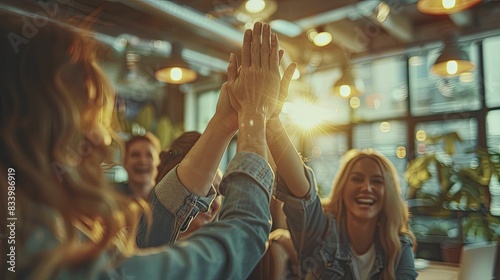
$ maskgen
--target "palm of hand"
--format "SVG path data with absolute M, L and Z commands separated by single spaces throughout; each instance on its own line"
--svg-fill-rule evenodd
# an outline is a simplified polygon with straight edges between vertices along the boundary
M 233 109 L 230 102 L 230 99 L 227 88 L 228 81 L 222 85 L 219 97 L 216 108 L 216 113 L 219 117 L 221 122 L 229 129 L 233 131 L 237 131 L 238 125 L 237 112 Z

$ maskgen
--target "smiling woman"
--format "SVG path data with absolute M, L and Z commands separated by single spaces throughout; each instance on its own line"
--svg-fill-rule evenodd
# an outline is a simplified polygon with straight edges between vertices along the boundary
M 304 165 L 289 139 L 279 119 L 274 119 L 268 126 L 268 142 L 273 158 L 276 163 L 278 176 L 277 198 L 285 203 L 283 208 L 299 259 L 301 278 L 330 279 L 337 277 L 344 279 L 416 279 L 417 274 L 414 265 L 414 259 L 412 250 L 414 238 L 408 227 L 409 212 L 402 197 L 396 170 L 390 161 L 381 154 L 373 150 L 351 150 L 346 152 L 334 181 L 330 197 L 321 203 L 317 191 L 316 179 L 312 170 Z

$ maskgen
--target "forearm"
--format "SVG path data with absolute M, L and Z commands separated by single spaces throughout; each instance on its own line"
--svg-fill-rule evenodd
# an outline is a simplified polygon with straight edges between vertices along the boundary
M 188 191 L 199 196 L 206 196 L 209 191 L 216 171 L 220 163 L 220 161 L 228 144 L 235 132 L 230 130 L 214 117 L 210 121 L 206 129 L 199 139 L 180 164 L 177 170 L 179 178 Z
M 238 115 L 239 128 L 238 139 L 237 151 L 242 153 L 242 151 L 255 153 L 259 155 L 263 158 L 267 160 L 266 131 L 266 121 L 265 117 L 261 114 L 254 112 L 241 111 Z
M 151 215 L 147 216 L 143 214 L 138 225 L 137 238 L 137 245 L 142 248 L 149 247 L 155 247 L 173 243 L 177 238 L 179 231 L 186 230 L 189 224 L 199 211 L 206 212 L 215 197 L 215 193 L 213 189 L 208 195 L 202 196 L 196 196 L 186 189 L 181 182 L 178 176 L 177 167 L 170 171 L 166 175 L 155 187 L 149 200 L 151 208 Z M 150 218 L 150 223 L 147 222 L 148 218 Z
M 144 252 L 122 262 L 115 270 L 119 273 L 124 271 L 138 279 L 246 279 L 251 270 L 257 263 L 265 251 L 270 229 L 270 214 L 268 206 L 273 183 L 273 174 L 267 162 L 255 154 L 245 153 L 238 153 L 233 159 L 229 166 L 220 186 L 221 193 L 226 197 L 220 213 L 220 220 L 206 225 L 195 232 L 186 240 L 168 247 Z
M 304 166 L 301 158 L 290 139 L 283 125 L 278 118 L 270 120 L 267 124 L 267 143 L 277 167 L 277 171 L 283 179 L 292 194 L 297 197 L 304 197 L 309 192 L 310 186 L 304 171 Z

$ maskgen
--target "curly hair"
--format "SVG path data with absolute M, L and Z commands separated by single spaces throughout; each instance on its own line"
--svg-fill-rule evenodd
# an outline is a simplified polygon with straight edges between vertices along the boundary
M 384 176 L 384 180 L 386 189 L 384 201 L 385 201 L 384 207 L 379 217 L 378 235 L 383 249 L 386 254 L 386 258 L 387 263 L 382 274 L 382 279 L 395 279 L 394 270 L 396 259 L 401 248 L 400 235 L 405 234 L 415 242 L 415 238 L 408 225 L 409 213 L 407 206 L 402 197 L 396 169 L 390 161 L 384 156 L 378 152 L 372 149 L 359 150 L 355 149 L 348 151 L 342 158 L 342 163 L 333 182 L 332 191 L 329 197 L 322 202 L 326 212 L 333 213 L 340 224 L 345 224 L 345 206 L 342 197 L 342 193 L 347 182 L 351 170 L 356 162 L 362 158 L 370 158 L 377 162 Z
M 51 230 L 59 239 L 60 243 L 47 251 L 28 259 L 19 255 L 18 270 L 31 265 L 37 279 L 52 279 L 61 267 L 71 268 L 87 263 L 108 250 L 117 250 L 123 256 L 132 254 L 135 250 L 135 225 L 139 215 L 147 207 L 118 194 L 106 181 L 100 164 L 112 158 L 111 142 L 119 139 L 114 132 L 113 106 L 115 97 L 111 84 L 99 66 L 97 58 L 98 45 L 86 32 L 49 20 L 46 25 L 38 28 L 34 36 L 18 41 L 0 39 L 0 125 L 2 132 L 0 143 L 0 169 L 14 168 L 15 172 L 16 216 L 23 221 L 16 229 L 18 241 L 16 245 L 18 252 L 22 253 L 25 243 L 32 234 L 41 228 Z M 26 16 L 13 15 L 6 12 L 1 12 L 0 35 L 3 39 L 22 34 L 23 19 L 34 20 Z M 0 172 L 0 188 L 2 193 L 7 193 L 7 180 L 5 172 Z M 91 241 L 81 240 L 77 235 L 82 227 Z M 1 217 L 5 219 L 6 199 L 2 198 Z M 38 209 L 48 209 L 51 214 L 47 215 Z M 6 246 L 6 242 L 2 242 L 0 246 Z

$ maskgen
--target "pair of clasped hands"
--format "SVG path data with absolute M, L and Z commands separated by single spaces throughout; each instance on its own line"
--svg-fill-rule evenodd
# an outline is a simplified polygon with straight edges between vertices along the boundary
M 271 26 L 258 22 L 254 24 L 253 30 L 247 29 L 244 35 L 240 66 L 237 57 L 234 53 L 230 54 L 228 69 L 228 81 L 222 85 L 216 112 L 220 116 L 219 120 L 229 129 L 235 132 L 238 128 L 238 118 L 240 122 L 240 129 L 244 119 L 259 119 L 265 122 L 278 116 L 288 93 L 288 87 L 296 67 L 295 63 L 290 64 L 284 72 L 283 79 L 280 77 L 279 66 L 283 53 L 279 46 L 277 35 L 271 31 Z

